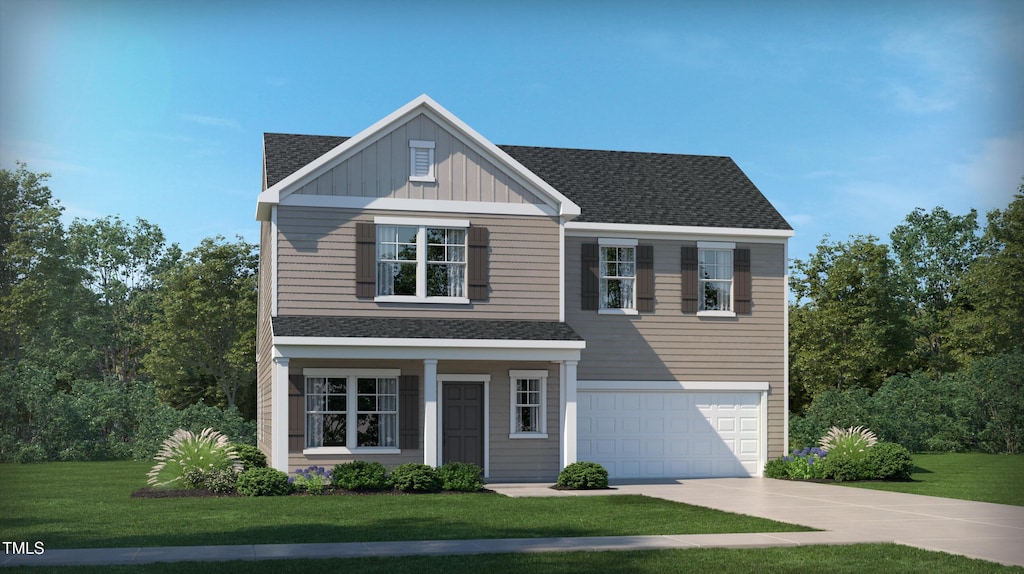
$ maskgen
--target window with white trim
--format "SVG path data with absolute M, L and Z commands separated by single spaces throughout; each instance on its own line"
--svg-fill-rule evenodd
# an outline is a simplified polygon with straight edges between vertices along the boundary
M 466 302 L 466 250 L 467 230 L 462 227 L 450 227 L 378 225 L 376 229 L 377 237 L 377 296 L 398 298 L 405 297 L 414 300 L 436 299 L 442 302 Z
M 399 403 L 398 392 L 398 370 L 369 370 L 346 372 L 335 369 L 305 369 L 305 449 L 316 449 L 327 448 L 342 452 L 354 449 L 374 449 L 397 450 L 399 445 L 398 426 Z
M 431 141 L 415 140 L 409 140 L 410 152 L 410 181 L 421 182 L 435 182 L 434 154 L 435 142 Z
M 546 438 L 546 397 L 547 371 L 542 370 L 510 371 L 510 391 L 511 419 L 510 438 Z
M 635 310 L 636 251 L 636 246 L 607 245 L 601 244 L 599 250 L 600 254 L 599 264 L 600 282 L 599 287 L 600 309 L 612 309 Z
M 700 248 L 698 252 L 698 291 L 699 311 L 721 311 L 730 312 L 734 309 L 732 303 L 733 283 L 733 249 L 722 249 Z

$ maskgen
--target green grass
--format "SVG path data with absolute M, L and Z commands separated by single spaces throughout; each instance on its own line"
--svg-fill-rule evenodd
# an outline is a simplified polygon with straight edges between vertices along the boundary
M 919 454 L 912 456 L 916 468 L 912 476 L 913 482 L 877 482 L 841 483 L 847 486 L 995 503 L 1024 506 L 1024 459 L 1024 455 L 1003 455 L 976 453 L 944 453 L 940 454 Z
M 127 462 L 3 464 L 0 469 L 0 540 L 41 540 L 49 548 L 112 547 L 465 539 L 805 531 L 809 528 L 640 496 L 555 497 L 514 499 L 494 494 L 382 496 L 269 497 L 131 499 L 130 493 L 144 485 L 149 463 Z
M 159 574 L 228 573 L 260 573 L 358 572 L 362 574 L 436 574 L 491 572 L 570 573 L 615 572 L 634 574 L 680 572 L 719 572 L 723 573 L 776 572 L 846 574 L 862 574 L 866 572 L 890 572 L 932 574 L 955 574 L 1024 572 L 1023 568 L 1003 566 L 990 562 L 891 544 L 866 544 L 845 546 L 815 546 L 757 549 L 690 549 L 684 550 L 540 553 L 351 559 L 152 564 L 141 566 L 116 566 L 76 567 L 74 571 L 89 574 L 120 574 L 143 571 Z M 37 574 L 68 571 L 57 568 L 17 568 L 9 571 Z

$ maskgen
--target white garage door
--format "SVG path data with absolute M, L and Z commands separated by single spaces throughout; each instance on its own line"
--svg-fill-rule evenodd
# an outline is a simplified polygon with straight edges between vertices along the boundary
M 678 391 L 659 392 L 581 391 L 578 395 L 578 435 L 577 460 L 602 463 L 612 478 L 678 478 L 759 476 L 762 455 L 760 392 L 710 392 Z

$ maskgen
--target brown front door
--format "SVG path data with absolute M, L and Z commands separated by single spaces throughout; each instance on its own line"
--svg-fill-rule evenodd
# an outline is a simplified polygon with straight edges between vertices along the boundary
M 444 462 L 456 461 L 473 463 L 483 468 L 484 448 L 484 418 L 483 383 L 459 383 L 443 383 L 442 457 Z

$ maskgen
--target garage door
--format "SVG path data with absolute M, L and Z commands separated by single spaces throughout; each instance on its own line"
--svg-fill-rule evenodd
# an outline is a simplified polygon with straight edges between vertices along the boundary
M 578 433 L 577 460 L 602 463 L 612 478 L 678 478 L 759 476 L 762 455 L 760 392 L 704 392 L 682 391 L 657 392 L 581 391 L 578 395 Z

